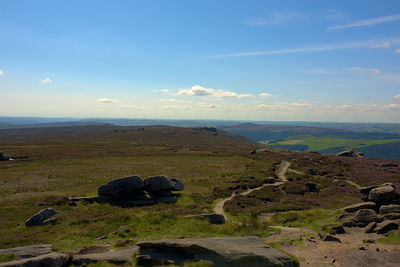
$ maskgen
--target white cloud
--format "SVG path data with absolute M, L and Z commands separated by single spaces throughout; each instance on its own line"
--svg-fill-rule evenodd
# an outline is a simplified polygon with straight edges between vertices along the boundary
M 166 109 L 189 109 L 190 107 L 191 106 L 186 106 L 170 105 L 163 105 L 165 106 L 161 106 L 161 108 Z
M 400 100 L 400 94 L 398 95 L 393 96 L 393 99 L 398 100 Z
M 122 105 L 121 107 L 125 109 L 135 110 L 139 109 L 140 110 L 146 109 L 145 108 L 144 106 L 130 105 Z
M 269 93 L 260 93 L 259 96 L 263 98 L 270 98 L 272 95 Z
M 287 11 L 270 11 L 266 16 L 247 19 L 245 19 L 245 23 L 250 25 L 259 26 L 266 25 L 281 24 L 286 23 L 293 20 L 298 19 L 305 17 L 305 15 L 297 11 L 289 10 L 285 10 Z
M 285 111 L 292 111 L 308 109 L 313 107 L 312 104 L 304 102 L 294 102 L 292 103 L 283 102 L 279 103 L 275 103 L 267 105 L 268 104 L 261 104 L 256 107 L 259 109 L 266 110 Z
M 197 96 L 202 97 L 206 96 L 210 96 L 222 98 L 246 98 L 253 97 L 253 95 L 247 94 L 240 94 L 230 91 L 221 90 L 221 89 L 217 90 L 212 88 L 207 88 L 197 85 L 196 85 L 189 88 L 181 89 L 175 94 L 178 95 L 182 95 Z
M 400 53 L 400 49 L 397 49 L 393 52 L 397 53 Z
M 0 75 L 4 75 L 4 71 L 0 69 Z
M 391 46 L 392 45 L 388 42 L 382 42 L 384 43 L 375 44 L 377 45 L 373 46 L 373 48 L 390 48 Z
M 349 70 L 357 72 L 360 74 L 371 74 L 376 75 L 381 74 L 381 70 L 380 69 L 372 68 L 353 67 L 347 69 L 349 69 Z
M 161 89 L 160 92 L 167 94 L 169 93 L 169 90 L 167 89 Z
M 186 103 L 189 101 L 179 100 L 174 98 L 171 98 L 167 99 L 159 99 L 155 101 L 160 102 L 176 103 Z
M 338 44 L 332 44 L 318 45 L 306 47 L 302 47 L 283 49 L 271 50 L 247 52 L 241 52 L 229 54 L 223 54 L 210 57 L 208 58 L 223 58 L 232 57 L 253 56 L 272 55 L 287 54 L 298 53 L 317 52 L 328 51 L 349 49 L 364 48 L 383 48 L 381 44 L 385 43 L 396 44 L 400 44 L 400 38 L 393 38 L 385 40 L 370 40 L 356 41 Z
M 324 69 L 315 69 L 313 70 L 304 70 L 300 71 L 301 73 L 310 74 L 332 74 L 335 72 Z
M 385 23 L 391 22 L 400 21 L 400 14 L 394 14 L 396 15 L 385 16 L 356 21 L 352 23 L 342 25 L 338 25 L 327 28 L 331 30 L 340 29 L 354 28 L 359 27 L 368 26 Z
M 113 99 L 107 98 L 101 98 L 96 100 L 98 101 L 96 102 L 105 103 L 118 103 L 118 101 Z
M 45 79 L 41 81 L 43 84 L 48 84 L 52 83 L 52 80 L 48 77 L 45 78 Z

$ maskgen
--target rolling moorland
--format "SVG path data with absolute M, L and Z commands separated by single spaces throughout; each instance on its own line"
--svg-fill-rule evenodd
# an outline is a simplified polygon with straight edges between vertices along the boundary
M 324 154 L 334 154 L 347 149 L 354 149 L 361 152 L 367 157 L 400 160 L 400 134 L 395 130 L 397 129 L 393 124 L 391 128 L 387 125 L 376 125 L 366 124 L 362 126 L 359 124 L 322 124 L 326 128 L 304 125 L 284 125 L 243 123 L 236 125 L 221 128 L 232 133 L 244 136 L 256 142 L 263 142 L 271 146 L 292 150 L 308 152 L 315 151 Z M 327 128 L 328 125 L 333 128 Z M 338 127 L 347 128 L 342 129 Z
M 131 126 L 92 125 L 88 126 L 11 129 L 0 130 L 0 149 L 14 160 L 0 162 L 0 249 L 36 244 L 52 244 L 53 250 L 65 253 L 74 253 L 85 248 L 89 250 L 108 249 L 125 249 L 140 241 L 164 238 L 259 236 L 269 245 L 291 255 L 294 263 L 315 265 L 360 266 L 371 262 L 392 264 L 399 260 L 400 234 L 397 229 L 385 235 L 366 234 L 358 227 L 348 227 L 341 243 L 323 241 L 323 237 L 334 232 L 344 222 L 338 218 L 345 213 L 341 208 L 361 201 L 360 187 L 391 183 L 399 190 L 400 186 L 400 169 L 395 161 L 370 158 L 346 157 L 283 150 L 267 147 L 244 137 L 213 128 L 184 128 L 165 126 Z M 127 207 L 99 201 L 70 201 L 71 197 L 95 197 L 99 187 L 115 179 L 139 174 L 143 178 L 156 175 L 166 175 L 181 180 L 186 187 L 178 195 L 176 203 L 137 207 Z M 40 210 L 51 206 L 58 211 L 56 223 L 41 226 L 26 227 L 23 222 Z M 217 212 L 220 206 L 227 220 L 224 224 L 210 224 L 208 220 L 200 219 L 189 215 Z M 0 256 L 2 262 L 18 258 L 13 254 Z M 112 263 L 98 261 L 94 266 L 108 266 Z M 130 231 L 116 231 L 120 226 L 128 227 Z M 393 140 L 392 135 L 385 135 L 381 140 Z M 206 262 L 194 266 L 209 266 Z M 397 214 L 392 214 L 392 219 L 399 218 Z

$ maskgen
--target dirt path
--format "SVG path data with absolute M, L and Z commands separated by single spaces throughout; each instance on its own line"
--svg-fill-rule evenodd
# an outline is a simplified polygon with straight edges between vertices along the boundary
M 286 173 L 291 164 L 292 163 L 283 160 L 276 172 L 276 175 L 280 181 L 272 184 L 264 184 L 261 186 L 247 190 L 238 194 L 233 193 L 230 197 L 223 199 L 219 200 L 216 204 L 214 208 L 214 213 L 223 215 L 226 221 L 228 221 L 228 218 L 224 210 L 224 207 L 225 203 L 233 198 L 238 195 L 242 195 L 244 196 L 249 194 L 253 192 L 254 191 L 259 190 L 265 187 L 272 186 L 279 186 L 287 182 Z
M 317 233 L 308 229 L 277 226 L 282 231 L 264 239 L 268 243 L 279 243 L 282 250 L 295 256 L 300 260 L 300 266 L 339 266 L 343 267 L 354 266 L 397 266 L 400 261 L 400 245 L 384 245 L 375 241 L 382 236 L 373 233 L 365 234 L 363 228 L 345 228 L 346 234 L 335 235 L 342 242 L 331 242 L 323 241 L 319 238 Z M 370 243 L 364 243 L 363 240 L 371 240 Z
M 288 181 L 286 177 L 286 173 L 288 170 L 291 164 L 291 163 L 286 161 L 282 161 L 277 171 L 276 172 L 277 177 L 278 177 L 281 182 L 286 182 Z
M 342 180 L 350 184 L 351 185 L 355 186 L 357 189 L 361 189 L 363 187 L 361 186 L 356 183 L 349 180 Z

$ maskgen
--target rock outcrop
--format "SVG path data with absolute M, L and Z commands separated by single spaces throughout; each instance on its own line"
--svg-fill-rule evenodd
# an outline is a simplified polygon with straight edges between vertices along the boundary
M 400 205 L 392 204 L 388 205 L 384 205 L 380 207 L 379 213 L 381 214 L 396 213 L 400 213 Z
M 362 202 L 364 203 L 359 203 L 347 206 L 341 209 L 342 210 L 349 213 L 357 211 L 361 209 L 371 209 L 375 210 L 376 208 L 376 204 L 373 202 Z
M 39 267 L 43 266 L 50 267 L 64 267 L 70 259 L 70 257 L 68 254 L 56 253 L 50 253 L 48 254 L 47 254 L 35 257 L 17 260 L 3 263 L 0 263 L 0 267 Z
M 346 157 L 356 157 L 361 158 L 365 156 L 361 153 L 357 151 L 353 150 L 345 150 L 347 151 L 343 151 L 336 154 L 337 156 Z
M 8 161 L 9 159 L 9 157 L 4 156 L 4 153 L 2 152 L 0 152 L 0 161 Z
M 385 183 L 380 185 L 376 185 L 360 188 L 360 193 L 364 194 L 363 199 L 369 201 L 367 202 L 355 204 L 340 209 L 348 213 L 340 215 L 338 219 L 344 221 L 343 225 L 348 226 L 363 226 L 367 225 L 365 228 L 365 233 L 369 233 L 374 232 L 380 234 L 384 234 L 397 229 L 400 223 L 400 205 L 396 204 L 399 200 L 399 196 L 396 192 L 394 185 L 391 183 Z M 379 214 L 375 213 L 379 210 Z
M 294 266 L 293 262 L 289 256 L 271 247 L 267 246 L 261 238 L 251 236 L 247 237 L 208 238 L 192 238 L 176 239 L 141 242 L 137 243 L 139 247 L 139 254 L 137 257 L 139 265 L 158 265 L 167 263 L 179 265 L 186 261 L 190 261 L 194 262 L 202 260 L 210 261 L 213 265 L 222 267 L 227 266 L 244 266 L 248 267 L 271 266 Z
M 126 265 L 132 265 L 133 259 L 134 254 L 138 251 L 138 247 L 131 248 L 119 250 L 113 250 L 105 252 L 98 253 L 84 254 L 74 255 L 72 259 L 72 264 L 75 266 L 80 266 L 86 264 L 92 263 L 96 263 L 99 261 L 105 261 L 111 264 Z
M 372 201 L 378 204 L 387 204 L 392 203 L 392 201 L 396 198 L 396 194 L 394 186 L 390 185 L 386 185 L 384 186 L 378 187 L 371 190 L 368 195 L 368 200 Z
M 184 189 L 184 185 L 182 181 L 177 179 L 166 176 L 155 176 L 149 177 L 143 181 L 139 176 L 133 176 L 129 177 L 114 180 L 98 188 L 99 199 L 95 200 L 103 200 L 110 203 L 123 206 L 138 206 L 153 205 L 159 203 L 175 203 L 177 200 L 177 196 L 171 191 L 180 191 Z M 78 201 L 84 198 L 73 198 L 72 200 Z
M 25 220 L 25 225 L 28 227 L 40 225 L 46 225 L 44 224 L 54 223 L 56 220 L 56 218 L 49 218 L 52 216 L 56 214 L 58 212 L 53 208 L 47 208 L 43 209 L 34 215 L 26 221 Z
M 5 249 L 0 249 L 0 255 L 9 254 L 13 254 L 19 257 L 20 258 L 27 258 L 41 256 L 41 255 L 48 254 L 52 252 L 52 245 L 50 244 L 39 244 L 37 245 L 33 245 L 23 246 Z

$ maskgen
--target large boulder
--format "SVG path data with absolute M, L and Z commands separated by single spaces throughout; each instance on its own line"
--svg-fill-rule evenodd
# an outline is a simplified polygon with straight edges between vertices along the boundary
M 184 185 L 183 184 L 180 180 L 168 177 L 169 176 L 151 176 L 153 177 L 149 177 L 144 180 L 145 187 L 148 192 L 152 192 L 171 191 L 180 191 L 184 189 Z
M 383 183 L 385 184 L 375 185 L 370 186 L 362 187 L 360 190 L 361 193 L 365 195 L 366 195 L 373 189 L 380 187 L 386 186 L 390 186 L 394 187 L 395 186 L 391 183 Z
M 55 218 L 51 219 L 47 219 L 49 218 L 57 213 L 57 211 L 53 208 L 45 208 L 33 215 L 32 217 L 25 221 L 25 225 L 28 227 L 40 225 L 44 225 L 53 222 Z
M 391 204 L 389 205 L 384 205 L 380 207 L 380 214 L 396 213 L 400 213 L 400 205 Z
M 144 184 L 142 180 L 139 176 L 132 176 L 130 177 L 122 178 L 114 180 L 98 188 L 98 192 L 99 196 L 110 197 L 116 199 L 143 199 L 145 196 L 143 192 L 144 188 Z
M 8 161 L 9 159 L 9 157 L 4 156 L 4 153 L 2 152 L 0 152 L 0 161 Z
M 202 260 L 210 261 L 215 266 L 223 267 L 234 266 L 259 267 L 263 266 L 294 266 L 293 262 L 289 256 L 271 247 L 267 246 L 261 238 L 252 236 L 246 237 L 207 238 L 201 238 L 167 239 L 155 241 L 146 241 L 137 243 L 140 255 L 137 257 L 139 265 L 149 265 L 163 263 L 167 263 L 182 264 L 186 261 L 196 262 Z
M 20 258 L 25 258 L 36 257 L 42 255 L 47 254 L 52 252 L 52 245 L 50 244 L 39 244 L 37 245 L 33 245 L 23 246 L 5 249 L 0 249 L 0 255 L 7 254 L 13 254 L 19 257 Z
M 111 264 L 126 265 L 132 265 L 133 259 L 134 254 L 138 251 L 138 247 L 134 247 L 126 249 L 118 250 L 113 250 L 105 252 L 85 254 L 86 255 L 74 255 L 71 263 L 75 266 L 79 266 L 91 263 L 96 263 L 100 261 L 105 261 Z
M 357 211 L 361 209 L 376 209 L 376 204 L 373 202 L 362 202 L 364 203 L 359 203 L 347 206 L 341 209 L 342 210 L 349 213 Z
M 379 234 L 385 234 L 391 231 L 399 229 L 400 221 L 400 219 L 396 220 L 386 220 L 378 224 L 374 230 L 374 232 L 378 233 Z
M 392 201 L 396 199 L 396 194 L 395 189 L 393 186 L 388 185 L 375 188 L 370 191 L 368 195 L 368 200 L 372 201 L 378 204 L 387 204 L 392 203 Z
M 372 222 L 378 222 L 381 220 L 377 215 L 375 211 L 371 209 L 361 209 L 354 213 L 354 217 L 352 219 L 353 222 L 358 223 L 368 224 Z
M 357 151 L 353 150 L 345 150 L 347 151 L 343 151 L 336 154 L 337 156 L 346 157 L 356 157 L 361 158 L 365 156 L 361 153 Z
M 35 257 L 17 260 L 3 263 L 0 264 L 0 267 L 55 267 L 62 267 L 66 265 L 70 258 L 70 256 L 66 254 L 56 253 L 51 253 L 47 254 Z

